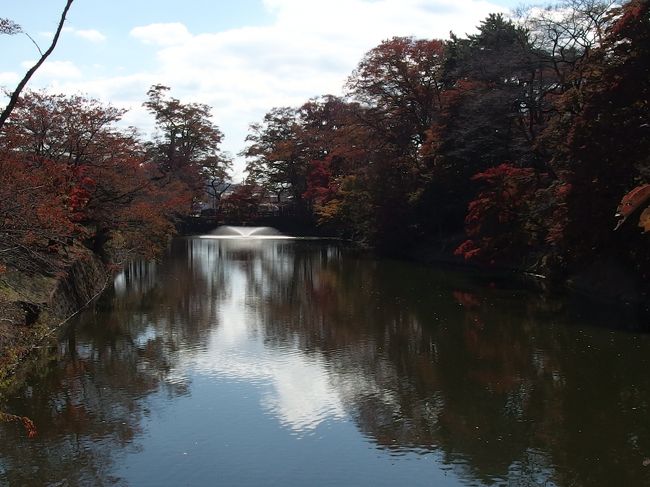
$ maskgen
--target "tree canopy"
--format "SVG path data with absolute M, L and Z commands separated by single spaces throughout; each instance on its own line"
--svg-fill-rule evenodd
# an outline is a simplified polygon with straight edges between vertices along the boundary
M 450 242 L 457 255 L 472 261 L 530 268 L 559 276 L 599 260 L 615 260 L 647 277 L 649 263 L 647 235 L 624 222 L 615 233 L 615 210 L 623 196 L 649 182 L 648 109 L 650 22 L 648 2 L 633 0 L 619 6 L 607 0 L 566 0 L 548 7 L 522 11 L 513 20 L 498 14 L 488 16 L 478 27 L 477 33 L 462 38 L 452 34 L 448 41 L 392 37 L 368 52 L 348 79 L 345 98 L 326 97 L 309 101 L 302 107 L 282 107 L 269 112 L 262 123 L 253 125 L 246 152 L 251 178 L 272 192 L 291 191 L 294 202 L 310 209 L 316 222 L 341 234 L 387 249 L 404 250 L 405 242 Z M 647 229 L 645 212 L 640 229 Z

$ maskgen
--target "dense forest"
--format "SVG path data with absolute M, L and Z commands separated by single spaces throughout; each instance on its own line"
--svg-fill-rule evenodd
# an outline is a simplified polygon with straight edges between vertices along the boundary
M 650 175 L 650 4 L 646 1 L 633 0 L 621 6 L 590 0 L 570 0 L 554 7 L 527 10 L 512 20 L 492 14 L 479 25 L 477 34 L 442 41 L 397 37 L 385 41 L 365 55 L 347 81 L 345 97 L 321 96 L 298 107 L 273 108 L 261 123 L 253 125 L 244 154 L 248 159 L 249 182 L 293 203 L 295 214 L 347 237 L 389 251 L 403 251 L 415 242 L 435 244 L 467 261 L 526 269 L 562 280 L 597 263 L 612 264 L 646 283 L 650 266 L 650 210 L 646 210 Z
M 252 214 L 263 197 L 275 199 L 289 209 L 289 216 L 334 234 L 386 251 L 405 250 L 412 244 L 438 246 L 448 253 L 472 262 L 522 268 L 561 279 L 596 262 L 614 262 L 641 282 L 648 282 L 650 213 L 647 207 L 650 173 L 650 14 L 648 1 L 634 0 L 621 6 L 589 0 L 567 0 L 558 6 L 522 12 L 512 20 L 492 14 L 479 25 L 476 34 L 444 40 L 395 37 L 367 52 L 347 81 L 343 97 L 327 95 L 308 100 L 303 106 L 273 108 L 260 123 L 253 124 L 242 154 L 247 160 L 248 179 L 231 196 L 231 205 L 223 206 L 235 215 Z M 12 272 L 58 274 L 75 258 L 77 248 L 89 249 L 117 266 L 134 255 L 155 256 L 166 244 L 181 219 L 196 212 L 198 203 L 227 180 L 231 162 L 220 150 L 221 135 L 208 106 L 172 98 L 167 87 L 158 84 L 149 90 L 144 105 L 155 118 L 157 135 L 150 140 L 120 124 L 124 111 L 83 96 L 69 96 L 30 91 L 23 92 L 0 131 L 0 276 Z

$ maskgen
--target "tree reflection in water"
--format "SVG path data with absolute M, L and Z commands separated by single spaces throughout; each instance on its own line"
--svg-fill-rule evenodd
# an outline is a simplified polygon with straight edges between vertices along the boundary
M 583 486 L 648 484 L 650 480 L 644 461 L 650 454 L 650 425 L 647 421 L 650 380 L 646 373 L 650 348 L 648 337 L 597 326 L 578 316 L 585 310 L 566 301 L 538 298 L 514 286 L 485 285 L 482 278 L 392 261 L 379 261 L 337 245 L 296 241 L 213 240 L 181 239 L 162 264 L 135 263 L 116 279 L 114 292 L 83 317 L 54 352 L 60 359 L 34 372 L 20 389 L 8 392 L 1 408 L 32 417 L 39 427 L 39 439 L 30 442 L 16 427 L 1 425 L 0 478 L 12 484 L 45 483 L 64 478 L 73 484 L 109 482 L 122 455 L 142 447 L 139 440 L 155 402 L 149 398 L 164 393 L 170 400 L 191 393 L 193 376 L 258 384 L 261 391 L 260 408 L 298 437 L 307 436 L 327 422 L 353 420 L 363 437 L 391 455 L 435 454 L 439 461 L 429 468 L 450 469 L 463 483 L 480 484 Z

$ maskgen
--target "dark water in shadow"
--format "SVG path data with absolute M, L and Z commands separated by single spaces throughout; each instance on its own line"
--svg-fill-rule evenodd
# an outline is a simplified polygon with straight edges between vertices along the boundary
M 18 424 L 0 424 L 0 485 L 132 485 L 425 486 L 650 486 L 650 370 L 650 336 L 611 329 L 615 325 L 633 328 L 633 323 L 613 309 L 585 310 L 563 301 L 543 299 L 516 287 L 479 281 L 471 276 L 400 262 L 374 260 L 330 243 L 303 241 L 178 239 L 162 264 L 137 263 L 116 278 L 113 292 L 80 318 L 54 349 L 46 350 L 22 386 L 6 392 L 0 401 L 0 410 L 33 418 L 40 434 L 29 440 Z

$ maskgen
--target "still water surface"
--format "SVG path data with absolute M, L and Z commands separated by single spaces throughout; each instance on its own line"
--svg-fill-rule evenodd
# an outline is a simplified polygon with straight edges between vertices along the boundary
M 55 348 L 47 351 L 22 385 L 0 398 L 0 410 L 33 418 L 39 435 L 31 440 L 17 424 L 0 424 L 0 485 L 128 485 L 141 486 L 221 485 L 228 486 L 637 486 L 650 485 L 650 337 L 611 328 L 617 326 L 635 327 L 630 319 L 604 308 L 587 311 L 564 301 L 544 299 L 515 286 L 410 263 L 373 259 L 330 242 L 241 239 L 215 240 L 192 238 L 177 240 L 163 263 L 135 263 L 115 279 L 114 290 L 78 319 Z

